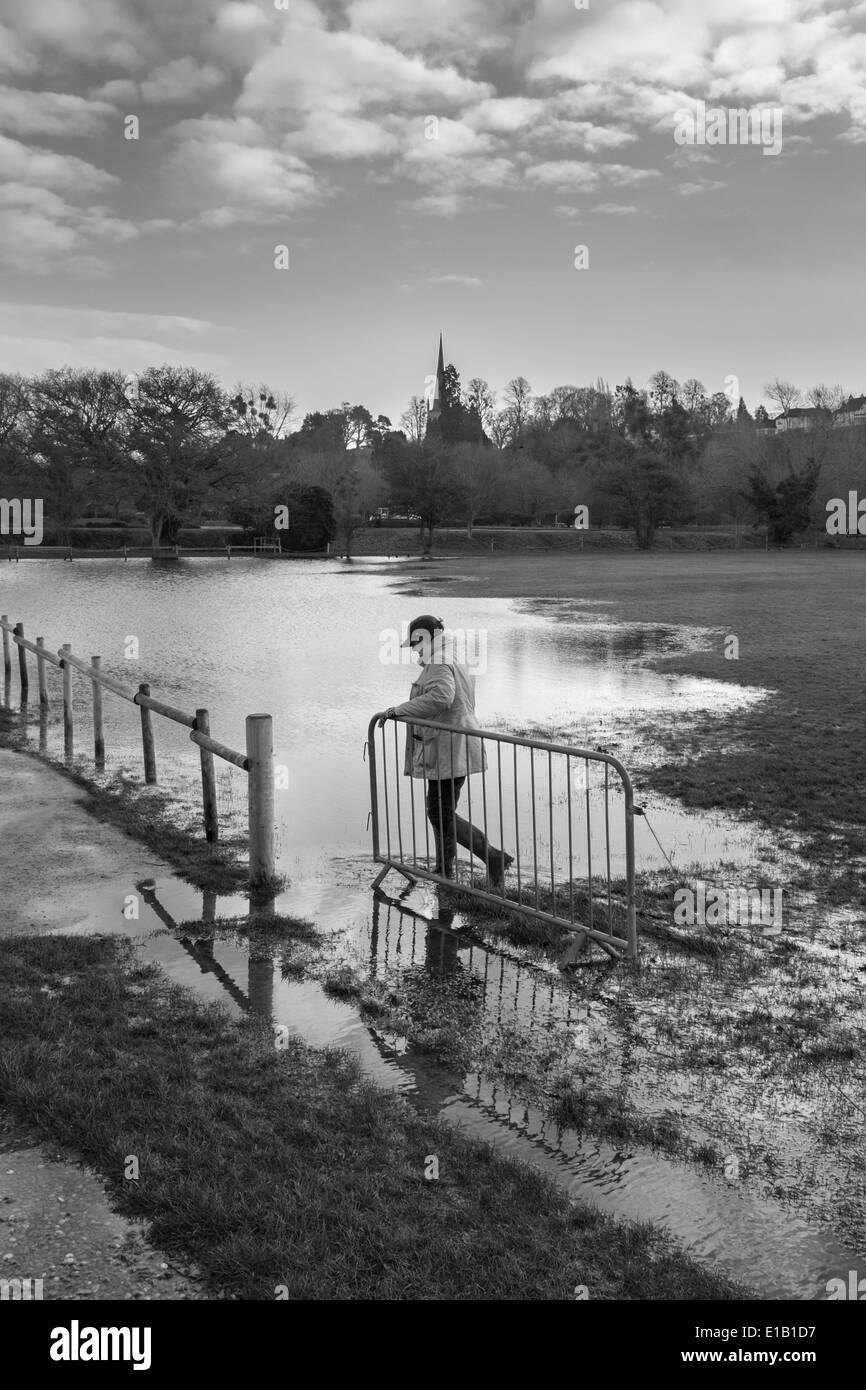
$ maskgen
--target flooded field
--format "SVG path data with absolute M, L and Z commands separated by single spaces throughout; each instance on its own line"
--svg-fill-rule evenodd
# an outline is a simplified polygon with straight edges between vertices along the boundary
M 694 1253 L 770 1298 L 826 1298 L 826 1282 L 866 1263 L 862 1018 L 863 968 L 854 922 L 843 912 L 817 914 L 795 840 L 773 840 L 753 822 L 684 810 L 641 789 L 653 761 L 653 722 L 677 721 L 685 736 L 695 712 L 736 708 L 765 697 L 763 691 L 659 673 L 651 660 L 704 641 L 700 628 L 616 623 L 601 604 L 477 599 L 460 590 L 422 601 L 395 591 L 391 566 L 200 560 L 165 566 L 110 561 L 65 567 L 32 561 L 5 572 L 1 610 L 55 647 L 68 640 L 80 655 L 101 654 L 105 671 L 132 688 L 146 680 L 157 697 L 188 710 L 207 704 L 215 737 L 241 749 L 245 714 L 265 710 L 274 715 L 276 761 L 288 769 L 288 788 L 278 792 L 279 866 L 290 882 L 274 906 L 281 918 L 312 922 L 314 933 L 247 925 L 248 900 L 199 894 L 177 880 L 119 885 L 95 901 L 87 930 L 124 930 L 141 937 L 146 955 L 204 996 L 270 1017 L 314 1044 L 349 1047 L 370 1076 L 548 1171 L 570 1191 L 621 1215 L 645 1217 L 665 1226 Z M 486 670 L 478 675 L 477 708 L 482 726 L 612 749 L 633 773 L 646 816 L 636 822 L 641 973 L 597 963 L 566 971 L 555 943 L 542 947 L 426 885 L 408 886 L 393 874 L 376 894 L 367 828 L 369 785 L 362 754 L 369 716 L 407 696 L 413 667 L 383 660 L 387 635 L 425 606 L 453 625 L 486 632 Z M 670 940 L 657 928 L 670 918 L 671 887 L 692 874 L 714 881 L 786 882 L 785 932 L 768 938 L 745 927 L 726 928 L 698 946 Z M 198 755 L 182 731 L 160 719 L 156 732 L 161 785 L 172 788 L 181 822 L 197 816 Z M 140 776 L 138 712 L 106 695 L 107 780 L 124 769 Z M 244 776 L 224 767 L 219 782 L 223 824 L 244 829 Z M 55 686 L 48 752 L 62 751 Z M 125 922 L 121 904 L 134 891 L 142 902 L 139 921 Z M 81 688 L 79 751 L 87 749 L 89 706 Z M 130 636 L 138 639 L 138 659 L 123 656 Z

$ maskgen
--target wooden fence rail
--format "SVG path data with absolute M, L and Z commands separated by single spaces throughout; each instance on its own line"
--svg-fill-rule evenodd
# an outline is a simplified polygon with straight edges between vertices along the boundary
M 46 714 L 49 704 L 45 663 L 58 667 L 62 671 L 64 754 L 67 763 L 74 757 L 73 670 L 77 670 L 91 682 L 93 718 L 94 758 L 98 770 L 104 769 L 105 759 L 102 696 L 103 688 L 139 707 L 140 711 L 145 782 L 153 786 L 157 780 L 156 753 L 152 717 L 153 713 L 189 728 L 191 739 L 200 749 L 204 828 L 207 842 L 218 842 L 219 831 L 213 758 L 218 757 L 247 773 L 250 879 L 253 885 L 266 885 L 275 877 L 273 736 L 272 717 L 267 714 L 251 714 L 245 720 L 246 754 L 239 753 L 210 736 L 209 710 L 200 707 L 192 716 L 151 696 L 150 687 L 143 683 L 135 693 L 101 671 L 101 656 L 95 654 L 88 662 L 72 653 L 70 645 L 65 643 L 55 654 L 45 646 L 45 639 L 39 636 L 35 644 L 24 636 L 23 623 L 11 624 L 5 614 L 0 617 L 3 646 L 5 697 L 8 704 L 12 678 L 11 641 L 18 649 L 21 708 L 26 711 L 29 696 L 28 651 L 37 659 L 40 715 Z

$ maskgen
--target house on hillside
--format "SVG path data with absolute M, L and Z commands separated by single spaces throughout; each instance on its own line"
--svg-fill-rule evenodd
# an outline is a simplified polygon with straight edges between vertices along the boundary
M 824 407 L 792 407 L 776 417 L 774 423 L 776 431 L 785 431 L 791 429 L 802 429 L 806 430 L 814 428 L 819 424 L 826 421 L 830 415 L 830 411 Z
M 866 396 L 862 395 L 857 397 L 851 396 L 835 411 L 833 421 L 834 427 L 854 426 L 866 424 Z

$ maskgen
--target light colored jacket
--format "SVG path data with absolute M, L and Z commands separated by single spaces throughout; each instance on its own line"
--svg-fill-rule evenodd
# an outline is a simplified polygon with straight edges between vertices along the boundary
M 461 663 L 454 661 L 447 663 L 435 660 L 423 667 L 411 688 L 409 700 L 393 708 L 396 715 L 440 722 L 462 730 L 480 728 L 475 715 L 474 679 Z M 432 729 L 416 728 L 410 724 L 407 728 L 404 775 L 433 780 L 445 780 L 484 770 L 487 762 L 482 740 Z

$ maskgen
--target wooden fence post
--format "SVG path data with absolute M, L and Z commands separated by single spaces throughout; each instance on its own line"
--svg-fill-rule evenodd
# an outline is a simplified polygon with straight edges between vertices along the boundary
M 26 657 L 26 650 L 23 645 L 18 644 L 18 656 L 20 683 L 20 696 L 22 708 L 28 703 L 29 689 L 29 681 Z M 14 626 L 14 634 L 24 638 L 24 630 L 23 623 L 19 622 Z
M 260 884 L 274 877 L 274 823 L 275 819 L 272 716 L 265 714 L 254 714 L 245 717 L 246 753 L 249 761 L 248 776 L 248 801 L 250 880 L 252 884 Z
M 155 749 L 150 708 L 140 705 L 143 752 L 146 784 L 156 784 L 157 780 Z M 140 684 L 139 693 L 149 697 L 150 693 L 149 684 Z
M 63 660 L 63 694 L 64 756 L 67 761 L 71 761 L 73 757 L 74 737 L 72 691 L 72 677 L 73 669 L 70 663 Z M 61 649 L 61 654 L 71 652 L 71 644 L 65 643 Z
M 44 659 L 41 655 L 37 655 L 37 665 L 39 696 L 40 709 L 47 708 L 49 702 L 48 697 L 46 672 Z M 37 647 L 44 649 L 44 637 L 37 637 Z
M 3 648 L 4 676 L 4 680 L 7 686 L 11 683 L 11 662 L 10 643 L 9 632 L 4 625 L 2 634 Z M 8 618 L 6 614 L 2 614 L 2 624 L 8 623 Z
M 103 724 L 102 687 L 97 680 L 92 680 L 93 717 L 94 729 L 94 750 L 96 770 L 100 771 L 104 770 L 105 762 L 105 749 Z M 91 658 L 92 667 L 96 675 L 100 673 L 101 663 L 101 656 L 94 654 Z
M 217 842 L 219 837 L 216 790 L 213 753 L 200 745 L 200 753 L 204 825 L 207 842 Z M 196 712 L 196 731 L 210 736 L 209 713 L 207 709 L 199 708 Z

